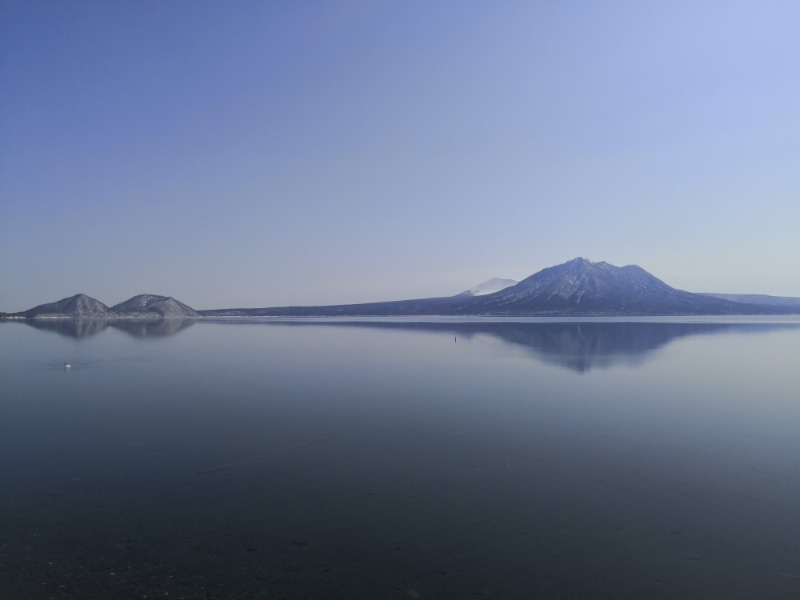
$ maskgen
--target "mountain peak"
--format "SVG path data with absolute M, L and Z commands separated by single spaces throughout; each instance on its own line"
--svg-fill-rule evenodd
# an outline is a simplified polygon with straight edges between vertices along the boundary
M 617 268 L 626 268 L 624 267 L 615 267 L 612 265 L 605 261 L 592 261 L 584 257 L 577 257 L 571 260 L 550 268 L 591 268 L 602 269 L 610 267 Z

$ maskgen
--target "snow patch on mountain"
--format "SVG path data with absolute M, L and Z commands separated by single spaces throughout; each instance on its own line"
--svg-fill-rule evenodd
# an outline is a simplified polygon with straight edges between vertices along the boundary
M 459 294 L 460 296 L 481 296 L 495 293 L 517 284 L 516 280 L 501 278 L 492 278 Z

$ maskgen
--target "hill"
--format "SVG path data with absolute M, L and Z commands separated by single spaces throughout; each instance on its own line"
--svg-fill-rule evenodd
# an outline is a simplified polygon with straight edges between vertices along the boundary
M 55 302 L 39 305 L 18 315 L 28 318 L 61 318 L 84 319 L 111 319 L 119 316 L 105 304 L 85 294 L 78 294 Z
M 142 318 L 151 319 L 185 317 L 199 317 L 199 313 L 187 305 L 171 297 L 147 294 L 140 294 L 112 307 L 112 311 L 126 318 Z

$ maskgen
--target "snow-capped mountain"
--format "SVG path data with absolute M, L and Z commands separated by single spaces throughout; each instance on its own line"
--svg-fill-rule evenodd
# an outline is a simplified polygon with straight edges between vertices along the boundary
M 502 290 L 517 284 L 516 280 L 500 278 L 492 278 L 459 294 L 459 296 L 481 296 L 494 293 Z
M 614 315 L 735 314 L 752 312 L 747 306 L 726 300 L 687 292 L 673 288 L 635 264 L 619 267 L 603 262 L 592 262 L 584 258 L 577 258 L 560 265 L 544 269 L 522 281 L 517 285 L 488 296 L 476 303 L 474 310 L 496 314 L 523 314 L 531 312 L 538 314 L 595 314 Z

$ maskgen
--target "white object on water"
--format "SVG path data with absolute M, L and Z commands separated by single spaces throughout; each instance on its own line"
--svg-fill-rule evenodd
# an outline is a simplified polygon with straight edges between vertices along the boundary
M 64 365 L 64 369 L 68 369 L 71 368 L 72 365 L 69 363 L 65 362 Z

